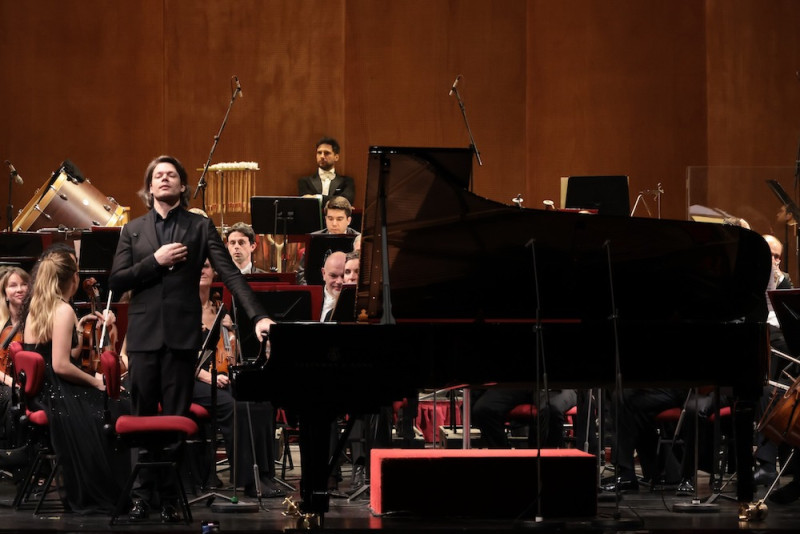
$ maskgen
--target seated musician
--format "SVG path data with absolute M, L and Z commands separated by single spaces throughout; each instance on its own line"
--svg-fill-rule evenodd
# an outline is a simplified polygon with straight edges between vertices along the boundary
M 534 395 L 531 389 L 495 387 L 487 389 L 471 389 L 472 424 L 480 429 L 484 445 L 488 448 L 509 448 L 505 425 L 508 414 L 516 405 L 534 403 Z M 538 405 L 538 417 L 541 424 L 541 447 L 546 448 L 561 448 L 565 446 L 563 431 L 567 411 L 577 404 L 577 391 L 572 389 L 550 390 L 547 395 L 540 394 Z M 536 429 L 531 427 L 528 437 L 529 446 L 536 447 Z
M 787 443 L 777 444 L 767 439 L 762 432 L 757 434 L 755 458 L 757 465 L 754 475 L 754 482 L 758 485 L 770 486 L 777 476 L 777 459 L 784 463 L 792 448 Z M 781 263 L 784 245 L 774 236 L 768 234 L 763 236 L 770 248 L 773 262 L 773 274 L 766 290 L 779 289 L 791 289 L 793 286 L 788 274 L 781 270 Z M 794 458 L 784 473 L 792 476 L 794 480 L 769 494 L 769 501 L 778 504 L 787 504 L 800 499 L 800 463 Z M 791 387 L 793 377 L 800 376 L 800 366 L 773 355 L 771 360 L 770 379 Z M 798 356 L 791 353 L 782 333 L 780 324 L 768 298 L 767 301 L 769 313 L 767 319 L 770 335 L 770 346 L 783 353 Z M 764 388 L 761 404 L 762 412 L 768 408 L 774 388 L 769 386 Z
M 256 236 L 251 226 L 242 222 L 237 222 L 228 229 L 226 233 L 226 245 L 233 261 L 240 270 L 242 274 L 247 274 L 264 273 L 265 271 L 256 267 L 253 263 L 253 254 L 257 246 Z
M 612 453 L 612 461 L 617 468 L 616 481 L 602 486 L 604 491 L 638 491 L 639 483 L 635 472 L 634 451 L 638 452 L 640 463 L 645 478 L 659 478 L 656 451 L 658 438 L 657 433 L 656 415 L 667 409 L 684 406 L 688 393 L 688 389 L 625 389 L 620 407 L 619 413 L 614 413 L 616 434 Z M 612 402 L 612 414 L 614 406 Z
M 47 412 L 52 443 L 64 472 L 62 479 L 67 501 L 72 510 L 80 513 L 111 512 L 120 495 L 123 483 L 130 471 L 130 458 L 126 451 L 115 451 L 104 431 L 104 381 L 95 371 L 80 369 L 75 360 L 80 350 L 80 336 L 77 331 L 89 318 L 83 317 L 79 322 L 68 300 L 72 298 L 80 283 L 74 251 L 64 247 L 56 247 L 44 252 L 37 265 L 23 335 L 23 348 L 41 353 L 45 361 L 45 379 L 41 394 L 35 399 Z M 123 413 L 130 413 L 130 404 L 126 396 L 120 401 L 110 405 L 115 417 Z M 108 314 L 107 321 L 113 321 L 113 316 Z
M 28 295 L 30 286 L 30 275 L 23 269 L 19 267 L 8 267 L 0 279 L 0 293 L 3 297 L 0 301 L 0 323 L 3 329 L 0 339 L 0 344 L 6 347 L 8 342 L 22 339 L 21 321 L 23 304 Z M 12 432 L 13 426 L 10 415 L 12 396 L 11 388 L 13 383 L 11 369 L 9 363 L 7 350 L 0 350 L 0 376 L 3 380 L 0 384 L 0 413 L 2 428 L 0 428 L 0 442 L 5 449 L 16 445 Z
M 286 494 L 274 483 L 275 471 L 274 454 L 272 444 L 274 412 L 271 403 L 254 403 L 236 402 L 230 392 L 228 375 L 224 371 L 216 376 L 216 415 L 217 423 L 224 440 L 227 455 L 232 469 L 236 465 L 235 479 L 237 486 L 244 487 L 245 494 L 250 497 L 257 497 L 257 489 L 253 469 L 253 447 L 251 447 L 251 429 L 256 457 L 255 462 L 259 467 L 261 496 L 269 498 L 281 497 Z M 203 329 L 207 330 L 213 326 L 217 311 L 217 305 L 211 299 L 211 286 L 214 276 L 214 271 L 207 259 L 203 266 L 199 287 L 200 297 L 203 308 Z M 213 407 L 210 386 L 212 377 L 208 365 L 199 370 L 194 386 L 193 401 L 209 410 Z M 220 335 L 228 335 L 230 340 L 236 341 L 230 316 L 226 315 L 223 319 Z M 236 410 L 237 425 L 234 430 L 234 410 Z M 224 344 L 220 343 L 217 351 L 224 350 Z M 236 363 L 227 360 L 225 364 Z
M 350 235 L 360 236 L 360 232 L 354 229 L 349 226 L 352 220 L 352 206 L 346 198 L 342 197 L 332 197 L 325 205 L 323 211 L 324 219 L 326 228 L 312 233 L 313 234 Z M 297 278 L 298 284 L 306 284 L 305 273 L 305 254 L 304 254 L 297 272 Z

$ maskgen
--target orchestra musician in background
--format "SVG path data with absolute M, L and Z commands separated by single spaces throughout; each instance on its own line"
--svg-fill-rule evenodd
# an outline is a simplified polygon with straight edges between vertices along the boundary
M 226 245 L 233 261 L 239 269 L 242 274 L 247 274 L 264 273 L 265 271 L 256 267 L 252 261 L 254 252 L 257 246 L 256 236 L 251 226 L 242 222 L 237 222 L 226 231 Z
M 161 404 L 163 414 L 188 416 L 194 388 L 194 373 L 197 353 L 201 346 L 202 310 L 197 290 L 204 261 L 208 259 L 237 300 L 237 304 L 255 322 L 255 333 L 260 342 L 265 338 L 272 323 L 232 260 L 211 220 L 188 211 L 190 194 L 186 170 L 176 158 L 164 155 L 151 160 L 145 172 L 143 187 L 139 192 L 149 211 L 122 228 L 109 280 L 110 287 L 116 295 L 131 290 L 127 343 L 132 406 L 135 415 L 156 415 Z M 129 515 L 132 520 L 146 519 L 152 506 L 158 505 L 156 490 L 166 482 L 142 476 L 133 490 L 133 505 Z M 179 521 L 174 502 L 162 502 L 162 521 Z
M 771 441 L 760 431 L 756 439 L 754 484 L 766 486 L 771 485 L 777 476 L 777 465 L 778 457 L 784 463 L 791 449 L 787 444 L 778 444 Z M 765 234 L 763 236 L 769 246 L 772 259 L 772 273 L 766 291 L 788 289 L 794 287 L 788 274 L 781 270 L 783 243 L 773 235 Z M 800 463 L 793 459 L 785 473 L 793 475 L 793 481 L 782 488 L 772 492 L 769 497 L 770 501 L 779 504 L 788 504 L 800 498 Z M 773 354 L 770 360 L 770 380 L 790 386 L 792 381 L 789 377 L 797 377 L 800 372 L 799 366 Z M 770 347 L 783 353 L 791 354 L 782 332 L 781 327 L 769 298 L 767 298 L 768 312 L 767 323 L 770 335 Z M 761 401 L 761 415 L 767 410 L 775 387 L 766 386 Z
M 218 373 L 216 380 L 216 422 L 222 434 L 231 471 L 236 468 L 235 479 L 237 486 L 244 487 L 245 494 L 250 497 L 257 497 L 260 489 L 260 495 L 269 498 L 281 497 L 286 495 L 275 483 L 275 461 L 272 443 L 274 413 L 272 404 L 267 402 L 254 403 L 238 402 L 231 396 L 227 366 L 234 364 L 235 355 L 224 354 L 226 345 L 221 342 L 217 348 Z M 200 279 L 199 292 L 202 308 L 202 324 L 204 337 L 212 327 L 218 311 L 218 300 L 212 299 L 211 290 L 215 272 L 207 259 L 203 266 Z M 198 371 L 194 386 L 193 401 L 209 410 L 213 407 L 210 389 L 212 375 L 207 365 Z M 234 351 L 236 341 L 231 318 L 227 313 L 222 320 L 221 336 L 229 336 L 229 345 Z M 253 470 L 254 462 L 260 467 L 260 485 L 257 489 Z M 222 359 L 226 359 L 221 370 L 219 363 Z M 238 420 L 234 427 L 234 409 Z M 253 448 L 256 455 L 255 462 L 253 458 Z
M 81 513 L 110 512 L 118 500 L 124 481 L 130 471 L 130 457 L 126 451 L 115 451 L 103 430 L 104 422 L 104 383 L 101 374 L 83 371 L 75 362 L 76 350 L 80 352 L 80 324 L 69 301 L 80 286 L 78 267 L 74 252 L 64 247 L 54 247 L 45 252 L 40 259 L 36 269 L 24 327 L 23 348 L 40 353 L 45 359 L 45 378 L 42 391 L 34 402 L 47 412 L 52 443 L 63 470 L 63 484 L 66 498 L 72 510 Z M 131 411 L 129 403 L 124 395 L 120 401 L 109 403 L 114 418 Z M 106 327 L 114 320 L 113 315 L 107 314 Z
M 479 428 L 486 448 L 509 448 L 505 427 L 508 413 L 516 406 L 533 402 L 534 394 L 530 388 L 517 388 L 496 387 L 485 389 L 474 388 L 470 391 L 472 408 L 472 423 Z M 573 389 L 553 390 L 540 393 L 537 405 L 542 434 L 542 448 L 565 448 L 563 432 L 563 427 L 566 420 L 566 412 L 577 404 L 577 391 Z M 536 428 L 531 427 L 528 437 L 529 446 L 536 447 Z
M 303 177 L 298 180 L 298 195 L 303 196 L 311 196 L 322 195 L 323 206 L 328 201 L 329 197 L 338 196 L 344 197 L 352 204 L 355 198 L 355 187 L 354 180 L 350 177 L 342 175 L 336 173 L 335 166 L 340 157 L 340 144 L 332 137 L 323 137 L 316 143 L 316 153 L 317 171 L 312 175 Z
M 0 280 L 0 294 L 3 298 L 0 302 L 0 325 L 2 325 L 2 336 L 0 336 L 0 344 L 7 347 L 9 342 L 22 339 L 22 332 L 21 325 L 23 305 L 29 293 L 31 279 L 29 274 L 20 267 L 13 266 L 6 268 Z M 0 374 L 2 381 L 0 385 L 0 413 L 2 428 L 0 428 L 0 441 L 6 449 L 14 444 L 13 427 L 9 411 L 12 400 L 12 392 L 11 388 L 13 384 L 12 373 L 7 350 L 6 348 L 0 355 L 2 367 Z
M 354 249 L 360 248 L 360 232 L 354 229 L 349 226 L 352 220 L 352 206 L 346 198 L 342 197 L 332 197 L 325 205 L 323 212 L 326 228 L 312 233 L 312 234 L 351 235 L 356 236 L 354 243 Z M 300 262 L 300 266 L 297 272 L 297 282 L 302 285 L 306 285 L 305 272 L 305 253 Z

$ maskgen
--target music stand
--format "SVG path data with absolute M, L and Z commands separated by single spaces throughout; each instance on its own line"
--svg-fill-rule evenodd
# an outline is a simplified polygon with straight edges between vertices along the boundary
M 628 177 L 621 175 L 611 176 L 570 176 L 567 180 L 564 208 L 587 209 L 596 209 L 599 214 L 625 216 L 630 216 L 630 204 L 628 182 Z
M 318 320 L 322 305 L 322 292 L 320 286 L 307 286 L 263 284 L 251 283 L 251 287 L 261 305 L 270 312 L 270 317 L 278 322 L 293 322 L 314 320 L 316 311 L 316 320 Z M 254 333 L 254 324 L 240 306 L 233 306 L 233 318 L 239 329 L 240 336 L 239 343 L 244 360 L 255 360 L 261 349 L 261 345 Z
M 320 200 L 315 197 L 269 196 L 254 196 L 250 198 L 251 208 L 251 219 L 254 232 L 258 234 L 296 235 L 309 233 L 323 229 Z
M 252 228 L 256 234 L 284 235 L 284 243 L 288 243 L 288 235 L 294 235 L 306 234 L 323 229 L 322 218 L 321 200 L 316 197 L 267 196 L 254 196 L 250 198 Z M 286 261 L 284 257 L 281 272 L 285 272 Z
M 315 233 L 310 235 L 309 243 L 305 255 L 305 278 L 308 285 L 324 285 L 321 270 L 328 255 L 334 252 L 342 252 L 347 253 L 353 251 L 356 234 L 337 234 Z
M 107 230 L 93 231 L 85 231 L 81 232 L 79 260 L 79 269 L 84 272 L 90 271 L 95 272 L 110 272 L 120 235 L 120 229 L 115 227 Z
M 331 321 L 338 322 L 352 322 L 357 319 L 356 306 L 357 288 L 356 284 L 343 284 L 341 291 L 337 299 L 331 314 Z

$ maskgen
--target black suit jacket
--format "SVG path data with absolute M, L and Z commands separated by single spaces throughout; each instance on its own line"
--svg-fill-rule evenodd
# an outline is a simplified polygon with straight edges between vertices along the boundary
M 165 345 L 173 349 L 188 350 L 199 350 L 202 343 L 202 312 L 198 288 L 203 262 L 208 258 L 222 280 L 235 296 L 238 305 L 254 320 L 267 315 L 231 258 L 211 220 L 179 208 L 176 214 L 174 241 L 187 245 L 188 255 L 186 260 L 170 269 L 159 265 L 153 254 L 160 247 L 155 229 L 155 214 L 153 210 L 125 225 L 122 229 L 109 280 L 109 286 L 116 295 L 132 290 L 128 313 L 127 347 L 129 351 L 156 351 Z
M 335 174 L 329 187 L 330 196 L 323 196 L 323 208 L 325 203 L 331 196 L 343 196 L 352 204 L 354 204 L 355 192 L 354 180 L 350 177 L 342 175 Z M 298 195 L 313 195 L 322 194 L 322 182 L 317 171 L 313 175 L 304 177 L 298 180 Z

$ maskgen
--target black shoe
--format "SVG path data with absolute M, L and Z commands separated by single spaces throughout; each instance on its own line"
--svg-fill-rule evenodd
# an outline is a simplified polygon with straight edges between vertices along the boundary
M 614 482 L 601 486 L 601 489 L 606 492 L 617 492 L 617 486 L 619 486 L 620 493 L 631 492 L 639 490 L 639 483 L 635 480 L 623 478 L 617 478 L 616 482 Z
M 789 504 L 799 499 L 800 497 L 800 481 L 795 479 L 779 489 L 773 492 L 769 496 L 769 500 L 774 503 L 779 504 Z
M 683 497 L 690 497 L 695 495 L 695 489 L 691 480 L 689 479 L 683 479 L 679 484 L 676 490 L 676 496 Z
M 141 499 L 134 499 L 133 504 L 129 512 L 129 516 L 130 520 L 135 521 L 140 521 L 147 520 L 149 513 L 149 506 L 145 500 Z
M 174 505 L 170 504 L 163 504 L 161 512 L 161 521 L 165 523 L 170 523 L 179 522 L 180 518 Z
M 776 468 L 774 464 L 761 464 L 754 473 L 754 485 L 770 486 L 778 476 Z
M 285 497 L 286 493 L 273 481 L 266 478 L 261 478 L 261 490 L 263 498 L 276 498 Z

